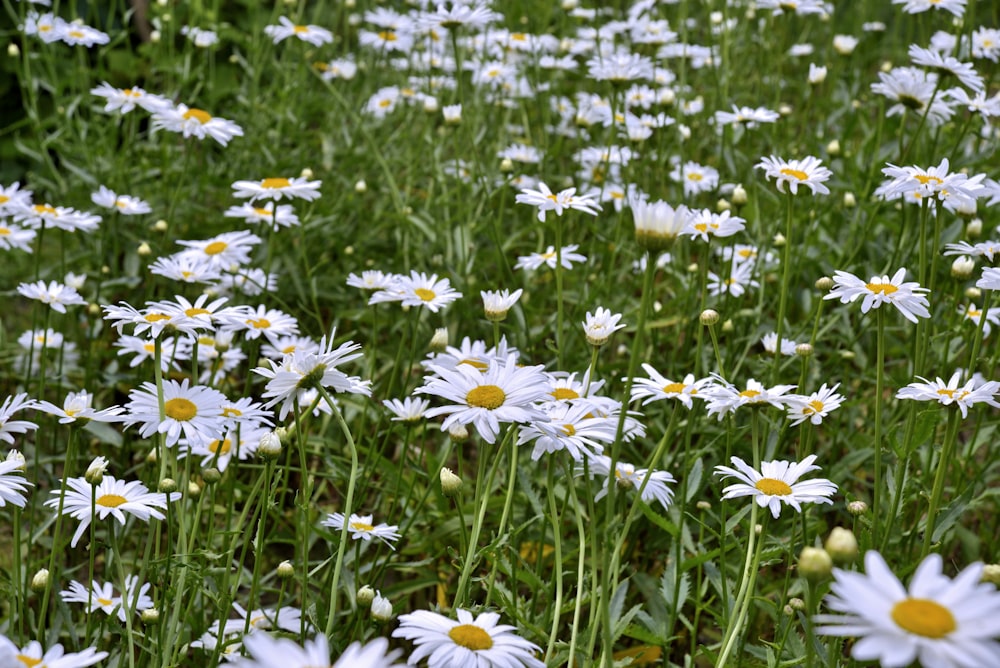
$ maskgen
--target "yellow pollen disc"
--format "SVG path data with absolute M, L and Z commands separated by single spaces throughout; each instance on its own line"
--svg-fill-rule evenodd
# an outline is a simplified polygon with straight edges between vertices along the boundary
M 665 393 L 675 393 L 679 394 L 685 389 L 686 385 L 683 383 L 678 382 L 674 382 L 664 386 L 662 389 Z
M 0 236 L 6 236 L 11 234 L 11 232 L 9 228 L 4 227 L 0 227 Z
M 448 633 L 449 638 L 456 644 L 473 651 L 486 650 L 490 649 L 493 645 L 493 641 L 490 635 L 483 629 L 475 625 L 469 624 L 463 624 L 454 627 Z
M 126 208 L 126 203 L 123 201 L 119 199 L 120 200 L 116 200 L 114 204 L 117 208 L 122 209 Z
M 39 32 L 48 32 L 52 30 L 52 26 L 50 25 L 43 25 L 38 27 Z M 30 665 L 36 665 L 36 663 L 40 662 L 40 660 L 36 660 L 35 663 L 29 664 Z
M 55 214 L 57 213 L 56 209 L 52 206 L 47 204 L 42 204 L 38 205 L 34 205 L 33 208 L 37 213 L 42 213 Z
M 149 313 L 142 318 L 151 323 L 158 322 L 164 320 L 168 320 L 171 318 L 168 315 L 159 313 Z
M 260 623 L 267 620 L 266 616 L 262 615 L 258 615 L 250 618 L 250 625 L 256 627 Z
M 866 283 L 866 288 L 873 293 L 877 294 L 881 293 L 887 296 L 899 291 L 897 287 L 891 284 L 879 283 Z
M 148 353 L 152 354 L 155 353 L 155 344 L 151 343 L 147 343 L 143 345 L 143 349 Z
M 230 451 L 231 447 L 231 440 L 227 438 L 222 441 L 215 439 L 210 442 L 207 447 L 212 453 L 216 453 L 224 455 Z
M 379 37 L 385 41 L 390 42 L 396 41 L 397 39 L 396 33 L 393 31 L 382 31 L 378 33 Z
M 141 97 L 142 94 L 140 92 L 132 90 L 131 88 L 127 88 L 122 90 L 122 94 L 126 96 L 136 98 Z
M 546 198 L 552 200 L 550 201 L 558 202 L 558 200 L 557 195 L 553 194 L 548 194 L 550 195 L 546 195 Z
M 98 604 L 102 606 L 108 606 L 112 605 L 113 601 L 111 599 L 101 598 L 97 598 L 95 599 Z
M 272 214 L 272 212 L 264 208 L 256 208 L 255 206 L 254 211 L 259 215 L 265 217 L 270 217 Z
M 575 435 L 576 431 L 575 427 L 571 424 L 563 424 L 562 429 L 567 436 L 571 436 Z
M 296 348 L 297 347 L 294 344 L 287 346 L 280 351 L 284 354 L 290 354 L 294 352 Z
M 550 393 L 553 398 L 557 400 L 566 400 L 579 398 L 581 396 L 576 391 L 570 388 L 557 388 L 552 392 Z
M 223 252 L 227 249 L 228 245 L 224 242 L 220 241 L 216 241 L 207 245 L 204 249 L 205 254 L 210 255 L 215 255 L 219 254 Z
M 127 502 L 126 498 L 122 496 L 114 494 L 106 494 L 96 498 L 95 503 L 105 507 L 115 508 Z
M 509 38 L 513 41 L 525 41 L 528 39 L 524 33 L 511 33 Z
M 247 324 L 256 329 L 265 329 L 270 327 L 271 325 L 270 321 L 265 318 L 261 318 L 257 319 L 251 319 L 246 321 Z
M 233 406 L 227 406 L 222 410 L 223 417 L 239 417 L 243 415 L 242 411 L 237 408 Z
M 310 32 L 308 26 L 297 25 L 293 27 L 293 31 L 298 34 L 302 34 Z
M 751 399 L 755 398 L 761 394 L 759 391 L 750 389 L 739 392 L 739 396 Z
M 208 336 L 201 336 L 197 338 L 199 345 L 214 346 L 215 344 L 214 339 Z
M 469 406 L 486 408 L 491 410 L 502 406 L 507 396 L 502 389 L 495 385 L 482 385 L 474 388 L 467 393 L 466 402 Z
M 804 181 L 808 179 L 808 175 L 804 171 L 787 168 L 780 169 L 780 173 L 786 176 L 790 176 L 795 178 L 800 181 Z
M 84 37 L 84 33 L 82 31 L 76 30 L 72 30 L 68 32 L 68 35 L 74 38 L 80 39 Z
M 435 299 L 437 295 L 434 291 L 429 289 L 423 288 L 416 288 L 414 291 L 416 295 L 424 302 L 429 302 Z
M 203 125 L 207 123 L 212 119 L 211 115 L 204 111 L 199 109 L 191 108 L 186 111 L 183 115 L 184 120 L 194 119 Z
M 0 194 L 0 204 L 3 204 L 9 201 L 10 197 Z
M 556 258 L 556 253 L 554 252 L 548 252 L 541 255 L 541 258 L 548 260 L 548 259 L 552 259 Z
M 80 413 L 82 409 L 64 409 L 64 413 L 69 417 L 74 417 Z
M 478 370 L 483 371 L 488 370 L 488 364 L 480 360 L 474 359 L 463 359 L 459 364 L 463 364 L 468 365 Z
M 392 100 L 387 98 L 388 99 L 379 100 L 378 105 L 383 108 L 386 108 L 392 105 Z
M 277 189 L 289 187 L 291 184 L 289 179 L 285 178 L 267 178 L 262 180 L 261 187 L 267 189 Z
M 691 173 L 687 175 L 688 180 L 699 182 L 703 180 L 703 175 L 699 173 Z
M 500 71 L 499 70 L 494 68 L 495 69 L 492 69 L 487 72 L 487 76 L 491 77 L 495 77 L 499 75 Z
M 209 314 L 211 312 L 203 308 L 190 308 L 185 310 L 185 315 L 189 317 L 193 317 L 198 315 Z
M 983 311 L 979 310 L 969 310 L 966 315 L 971 318 L 979 317 Z
M 707 231 L 708 227 L 709 226 L 704 223 L 698 223 L 694 225 L 695 229 L 700 232 L 704 232 Z
M 736 252 L 741 257 L 745 259 L 749 258 L 753 255 L 753 251 L 749 249 L 743 249 Z
M 362 522 L 351 522 L 349 525 L 350 528 L 356 531 L 372 532 L 374 528 L 373 525 Z
M 165 402 L 165 412 L 166 416 L 178 421 L 189 421 L 197 415 L 197 405 L 185 398 L 181 397 L 176 397 Z
M 25 667 L 31 668 L 40 664 L 42 660 L 39 658 L 34 658 L 26 656 L 22 654 L 16 654 L 15 656 Z M 51 28 L 47 27 L 40 27 L 38 31 L 45 31 Z
M 937 394 L 942 396 L 946 396 L 950 398 L 954 398 L 955 390 L 944 388 L 937 390 Z
M 938 177 L 930 175 L 916 174 L 914 178 L 923 185 L 927 185 L 929 182 L 933 185 L 940 185 L 944 181 Z
M 907 598 L 894 605 L 891 612 L 891 617 L 900 627 L 906 631 L 920 636 L 937 639 L 943 638 L 955 631 L 957 627 L 953 616 L 949 609 L 932 600 L 915 598 Z
M 764 494 L 772 496 L 783 496 L 790 495 L 792 491 L 791 487 L 783 481 L 770 478 L 763 478 L 755 484 L 756 488 Z
M 821 413 L 825 407 L 822 401 L 814 400 L 809 402 L 803 410 L 803 412 L 807 414 L 816 413 Z

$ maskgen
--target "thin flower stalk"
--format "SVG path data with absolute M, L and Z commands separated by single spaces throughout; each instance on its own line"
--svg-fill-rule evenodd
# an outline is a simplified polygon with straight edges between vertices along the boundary
M 958 428 L 960 422 L 957 410 L 949 411 L 947 427 L 939 461 L 935 473 L 934 481 L 929 502 L 923 545 L 921 553 L 921 560 L 929 554 L 933 541 L 938 511 L 944 485 L 944 479 L 951 465 L 954 454 Z
M 771 372 L 771 385 L 777 381 L 779 367 L 781 362 L 780 345 L 783 339 L 784 323 L 786 309 L 790 275 L 793 222 L 793 202 L 795 195 L 789 190 L 786 194 L 787 209 L 784 250 L 782 262 L 782 269 L 781 284 L 776 329 L 778 348 L 773 360 Z

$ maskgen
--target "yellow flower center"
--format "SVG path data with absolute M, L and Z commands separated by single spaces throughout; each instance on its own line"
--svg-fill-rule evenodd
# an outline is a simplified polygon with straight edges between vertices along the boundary
M 749 389 L 739 392 L 739 396 L 744 397 L 749 399 L 753 399 L 759 396 L 761 393 L 760 391 Z
M 881 294 L 888 296 L 898 291 L 898 288 L 890 283 L 869 283 L 865 285 L 867 289 L 876 294 Z
M 678 382 L 674 382 L 666 385 L 661 389 L 666 393 L 673 393 L 680 394 L 685 388 L 687 386 L 683 383 Z
M 687 179 L 695 182 L 699 182 L 703 180 L 703 175 L 699 173 L 691 173 L 687 175 Z
M 64 412 L 67 417 L 74 417 L 83 411 L 80 409 L 66 408 L 68 409 L 64 409 Z
M 212 313 L 206 309 L 202 308 L 189 308 L 184 312 L 187 317 L 194 317 L 198 315 L 208 314 Z M 202 342 L 200 338 L 198 342 Z
M 127 502 L 126 498 L 122 496 L 114 494 L 106 494 L 96 498 L 95 503 L 105 507 L 115 508 Z
M 267 189 L 279 189 L 289 187 L 291 184 L 289 179 L 285 178 L 267 178 L 262 180 L 261 187 Z
M 570 388 L 557 388 L 549 394 L 556 400 L 566 400 L 575 399 L 580 397 L 579 393 Z
M 256 208 L 255 206 L 254 211 L 259 215 L 265 217 L 270 217 L 272 214 L 272 212 L 264 208 Z
M 576 431 L 575 427 L 571 424 L 566 424 L 562 425 L 562 429 L 567 436 L 571 436 L 575 435 Z
M 219 254 L 223 252 L 227 249 L 228 245 L 224 242 L 220 241 L 216 241 L 207 245 L 204 250 L 205 254 L 210 255 L 215 255 Z
M 293 27 L 293 31 L 298 34 L 302 34 L 310 32 L 308 26 L 297 25 Z
M 178 421 L 189 421 L 197 415 L 197 406 L 191 401 L 182 397 L 177 397 L 166 401 L 164 406 L 166 416 Z
M 57 213 L 56 209 L 52 206 L 47 204 L 40 204 L 38 205 L 34 205 L 33 208 L 36 213 L 43 214 L 49 214 L 56 215 Z
M 524 33 L 511 33 L 509 38 L 513 41 L 525 41 L 528 39 Z
M 904 630 L 913 634 L 934 639 L 944 638 L 954 631 L 957 627 L 953 616 L 949 609 L 932 600 L 915 598 L 906 598 L 893 606 L 891 613 L 892 620 Z
M 392 104 L 392 100 L 388 98 L 386 98 L 379 101 L 378 104 L 380 107 L 385 108 L 390 107 Z
M 0 227 L 0 236 L 7 236 L 11 234 L 11 232 L 9 228 L 4 227 Z
M 437 297 L 436 293 L 432 290 L 424 288 L 416 288 L 414 291 L 415 293 L 422 301 L 427 302 L 433 301 Z
M 290 354 L 294 352 L 296 348 L 297 347 L 293 344 L 285 347 L 280 351 L 284 354 Z
M 70 30 L 69 32 L 68 30 L 68 35 L 72 37 L 77 39 L 81 39 L 84 37 L 84 33 L 82 31 L 76 30 Z
M 149 313 L 142 318 L 151 323 L 158 322 L 164 320 L 168 320 L 171 318 L 168 315 L 159 313 Z
M 463 364 L 471 366 L 481 371 L 484 371 L 488 369 L 488 364 L 480 360 L 474 359 L 463 359 L 459 364 Z
M 207 446 L 209 450 L 214 454 L 216 453 L 224 455 L 230 451 L 232 445 L 231 440 L 227 438 L 221 441 L 217 439 L 213 439 Z
M 128 97 L 138 98 L 143 94 L 130 88 L 122 89 L 122 94 Z
M 954 398 L 955 390 L 945 388 L 937 389 L 937 394 L 942 396 L 946 396 L 950 398 Z
M 695 229 L 700 232 L 706 232 L 708 228 L 708 225 L 704 223 L 698 223 L 694 225 Z
M 791 169 L 792 168 L 784 168 L 779 171 L 782 175 L 793 177 L 800 181 L 804 181 L 808 179 L 808 175 L 804 171 Z
M 490 635 L 483 629 L 475 625 L 469 624 L 464 624 L 453 627 L 448 633 L 449 638 L 458 645 L 473 651 L 488 650 L 493 646 L 493 641 Z
M 370 524 L 358 521 L 354 522 L 350 522 L 349 525 L 350 529 L 357 531 L 370 532 L 374 530 L 374 526 Z
M 390 30 L 378 32 L 378 36 L 383 40 L 389 42 L 393 42 L 397 40 L 397 36 L 395 32 Z
M 975 318 L 980 316 L 982 312 L 981 310 L 971 309 L 969 309 L 966 315 L 971 318 Z
M 14 655 L 22 664 L 28 668 L 32 668 L 40 664 L 42 660 L 38 658 L 29 657 L 22 654 Z M 46 25 L 39 28 L 40 33 L 52 29 Z
M 807 414 L 820 413 L 824 410 L 825 407 L 822 401 L 816 400 L 811 400 L 803 409 L 803 413 Z
M 257 319 L 251 319 L 246 321 L 247 324 L 256 329 L 265 329 L 270 327 L 271 325 L 270 321 L 265 318 L 261 318 Z
M 783 481 L 771 478 L 763 478 L 755 484 L 756 489 L 765 494 L 771 496 L 783 496 L 790 495 L 792 491 L 791 487 Z
M 194 108 L 190 108 L 183 114 L 183 118 L 186 120 L 194 119 L 203 125 L 208 123 L 212 118 L 210 114 L 202 110 Z
M 113 604 L 113 602 L 111 599 L 103 598 L 96 598 L 96 602 L 100 605 L 103 606 L 109 606 Z
M 227 406 L 222 410 L 223 417 L 239 417 L 243 415 L 242 411 L 234 406 Z
M 474 388 L 467 393 L 466 402 L 469 406 L 480 407 L 492 410 L 497 408 L 504 404 L 506 395 L 502 389 L 495 385 L 482 385 Z
M 3 204 L 9 201 L 10 198 L 8 196 L 0 194 L 0 204 Z
M 927 185 L 929 182 L 933 185 L 939 185 L 943 183 L 943 180 L 936 176 L 920 174 L 915 174 L 914 178 L 923 185 Z

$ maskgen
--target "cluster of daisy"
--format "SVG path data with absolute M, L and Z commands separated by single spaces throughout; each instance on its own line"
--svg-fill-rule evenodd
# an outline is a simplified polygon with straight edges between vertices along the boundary
M 20 183 L 16 182 L 8 186 L 0 185 L 0 248 L 7 250 L 17 249 L 32 253 L 32 244 L 39 229 L 43 227 L 71 232 L 79 231 L 89 233 L 94 232 L 102 221 L 101 216 L 69 207 L 58 206 L 45 202 L 37 202 L 33 200 L 33 191 L 21 189 Z
M 40 14 L 32 11 L 26 15 L 24 24 L 20 28 L 25 35 L 32 35 L 46 43 L 51 43 L 60 41 L 71 46 L 82 45 L 89 48 L 96 45 L 108 44 L 110 37 L 105 33 L 78 20 L 68 22 L 61 18 L 50 13 Z

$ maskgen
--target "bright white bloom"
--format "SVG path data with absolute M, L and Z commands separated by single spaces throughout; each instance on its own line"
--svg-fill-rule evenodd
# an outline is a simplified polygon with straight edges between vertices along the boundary
M 250 203 L 229 207 L 224 214 L 225 217 L 241 218 L 250 225 L 258 224 L 277 227 L 287 227 L 298 226 L 300 222 L 291 205 L 278 205 L 276 208 L 274 202 L 268 202 L 262 207 L 256 207 Z
M 96 410 L 92 407 L 93 395 L 84 390 L 80 392 L 69 392 L 62 406 L 58 406 L 47 401 L 38 401 L 35 408 L 40 411 L 57 416 L 61 424 L 70 424 L 79 421 L 84 424 L 90 420 L 107 423 L 124 421 L 120 416 L 125 410 L 117 405 L 101 410 Z
M 219 39 L 215 31 L 204 29 L 194 26 L 181 26 L 180 33 L 185 36 L 199 48 L 207 48 L 218 43 Z
M 925 295 L 930 291 L 915 282 L 904 282 L 906 268 L 900 268 L 891 278 L 887 275 L 881 276 L 873 276 L 867 283 L 852 274 L 837 270 L 833 279 L 834 287 L 823 299 L 840 299 L 841 303 L 849 303 L 863 297 L 861 309 L 863 314 L 886 303 L 895 306 L 903 316 L 916 324 L 918 317 L 929 318 L 930 314 L 928 310 L 929 302 Z
M 932 9 L 945 10 L 957 17 L 961 17 L 964 12 L 967 0 L 892 0 L 895 5 L 904 5 L 903 10 L 909 14 L 921 13 Z
M 488 320 L 495 321 L 503 320 L 506 316 L 508 312 L 520 298 L 523 292 L 523 289 L 518 289 L 513 292 L 505 289 L 501 291 L 481 291 L 481 296 L 483 300 L 485 314 Z
M 264 31 L 276 44 L 290 37 L 294 37 L 318 47 L 333 41 L 333 35 L 329 30 L 315 25 L 298 25 L 282 15 L 279 19 L 279 25 L 271 25 L 265 26 Z
M 394 416 L 390 420 L 410 423 L 422 420 L 430 404 L 429 400 L 419 398 L 407 397 L 401 400 L 395 399 L 383 400 L 383 404 Z
M 86 305 L 86 302 L 75 289 L 55 281 L 50 281 L 47 286 L 44 281 L 40 280 L 34 283 L 21 283 L 17 289 L 18 293 L 28 298 L 37 300 L 48 305 L 54 310 L 60 313 L 66 313 L 66 306 L 79 305 Z
M 544 253 L 535 253 L 525 256 L 519 256 L 514 268 L 533 270 L 545 265 L 554 270 L 558 261 L 564 269 L 573 269 L 573 262 L 586 262 L 588 258 L 575 252 L 579 246 L 575 243 L 562 247 L 558 254 L 554 246 L 548 246 Z
M 942 573 L 943 560 L 939 554 L 929 554 L 912 575 L 908 589 L 904 588 L 878 552 L 870 551 L 865 554 L 865 574 L 835 569 L 831 593 L 825 600 L 826 606 L 838 614 L 821 614 L 814 617 L 816 633 L 822 635 L 859 637 L 852 645 L 851 656 L 858 661 L 877 660 L 884 668 L 903 668 L 918 660 L 921 666 L 941 668 L 978 668 L 1000 665 L 1000 644 L 995 640 L 1000 634 L 1000 595 L 992 584 L 982 582 L 983 564 L 978 562 L 968 566 L 952 580 Z
M 183 104 L 179 104 L 175 107 L 169 107 L 161 108 L 153 112 L 151 130 L 165 129 L 180 134 L 185 138 L 193 136 L 200 140 L 210 137 L 223 146 L 227 145 L 232 138 L 243 135 L 243 129 L 233 121 L 213 116 L 204 110 L 189 107 Z
M 593 500 L 598 501 L 605 497 L 611 484 L 615 484 L 622 488 L 638 490 L 647 479 L 641 498 L 645 503 L 650 504 L 654 501 L 659 502 L 664 509 L 668 509 L 672 501 L 673 491 L 667 484 L 676 482 L 675 478 L 668 472 L 654 469 L 637 468 L 633 465 L 625 462 L 617 461 L 614 473 L 611 472 L 611 458 L 604 455 L 598 455 L 586 460 L 586 468 L 591 477 L 600 476 L 606 478 L 606 483 L 596 495 Z M 577 476 L 584 473 L 584 467 L 578 465 L 575 469 Z
M 117 111 L 123 115 L 135 109 L 137 106 L 151 113 L 171 106 L 171 102 L 162 96 L 149 93 L 138 87 L 132 87 L 123 89 L 115 88 L 104 81 L 100 86 L 90 89 L 91 94 L 105 99 L 104 112 L 111 112 Z
M 78 211 L 69 207 L 59 207 L 48 204 L 35 204 L 24 208 L 19 208 L 13 212 L 15 223 L 23 223 L 29 227 L 38 229 L 42 227 L 57 228 L 69 232 L 74 232 L 78 230 L 85 232 L 94 232 L 103 218 L 100 216 L 86 212 Z
M 89 612 L 101 610 L 108 615 L 115 613 L 120 621 L 124 623 L 126 619 L 125 607 L 137 614 L 153 606 L 153 600 L 147 595 L 151 584 L 145 583 L 140 586 L 137 591 L 138 578 L 132 574 L 125 577 L 126 596 L 116 595 L 113 584 L 109 582 L 102 584 L 94 580 L 89 590 L 84 584 L 74 580 L 70 582 L 69 589 L 60 592 L 61 599 L 68 603 L 81 603 L 85 605 L 90 605 Z
M 732 216 L 730 211 L 725 211 L 720 214 L 707 209 L 691 211 L 682 233 L 689 236 L 693 239 L 698 238 L 708 243 L 713 236 L 721 238 L 731 236 L 745 230 L 745 219 L 736 216 Z
M 693 398 L 704 398 L 698 394 L 710 383 L 710 379 L 695 379 L 694 374 L 687 374 L 682 381 L 673 381 L 660 374 L 653 366 L 643 362 L 642 367 L 650 378 L 634 378 L 631 390 L 631 400 L 644 399 L 642 406 L 663 399 L 676 399 L 690 410 L 693 406 Z M 623 382 L 628 380 L 623 378 Z
M 888 116 L 902 115 L 910 111 L 919 116 L 926 113 L 927 123 L 933 127 L 939 126 L 950 118 L 953 113 L 951 106 L 934 94 L 937 87 L 937 75 L 915 67 L 897 67 L 888 72 L 878 72 L 879 82 L 871 84 L 871 91 L 884 96 L 896 103 L 886 111 Z
M 28 488 L 33 486 L 32 482 L 27 481 L 24 476 L 25 462 L 23 455 L 17 450 L 10 450 L 5 460 L 0 461 L 0 509 L 9 503 L 24 509 L 26 502 L 26 495 Z
M 15 413 L 22 410 L 36 408 L 36 401 L 29 398 L 25 392 L 16 395 L 5 398 L 0 408 L 0 439 L 12 445 L 14 444 L 13 434 L 24 434 L 28 431 L 37 429 L 38 425 L 32 422 L 20 420 L 10 420 Z
M 778 349 L 777 342 L 777 332 L 770 332 L 762 336 L 761 343 L 766 353 L 777 354 Z M 792 356 L 796 355 L 796 348 L 799 344 L 792 340 L 783 338 L 781 342 L 780 351 L 781 355 Z
M 610 81 L 617 84 L 621 84 L 637 80 L 652 80 L 654 69 L 652 60 L 646 56 L 630 53 L 613 53 L 595 56 L 587 61 L 588 76 L 597 81 Z
M 617 433 L 618 415 L 595 415 L 594 408 L 590 402 L 579 400 L 574 402 L 552 402 L 546 404 L 546 413 L 549 421 L 532 423 L 519 429 L 517 442 L 518 446 L 533 442 L 534 446 L 531 457 L 534 462 L 540 459 L 542 455 L 559 451 L 565 451 L 578 463 L 585 457 L 589 459 L 603 452 L 604 444 L 613 442 Z
M 0 249 L 5 250 L 12 250 L 16 249 L 29 253 L 33 252 L 32 244 L 37 236 L 37 232 L 32 229 L 26 229 L 16 225 L 8 223 L 0 218 Z
M 984 314 L 983 310 L 977 307 L 975 303 L 971 303 L 967 306 L 960 306 L 957 310 L 965 319 L 971 321 L 977 329 L 980 325 L 982 319 L 985 315 L 985 320 L 982 324 L 983 337 L 987 338 L 992 330 L 991 325 L 1000 325 L 1000 307 L 995 307 L 991 308 Z
M 426 658 L 428 668 L 454 668 L 459 666 L 471 668 L 544 668 L 544 663 L 534 656 L 542 651 L 538 646 L 516 635 L 514 626 L 498 624 L 500 617 L 499 613 L 485 612 L 475 617 L 469 612 L 460 608 L 456 610 L 457 621 L 431 611 L 421 610 L 411 613 L 400 615 L 398 627 L 393 631 L 392 636 L 412 641 L 417 647 L 408 658 L 409 664 L 416 665 Z
M 755 269 L 753 263 L 746 262 L 732 265 L 729 277 L 723 278 L 714 272 L 707 272 L 708 281 L 706 285 L 710 295 L 719 296 L 727 293 L 734 297 L 740 297 L 750 288 L 759 288 L 759 282 L 753 278 Z
M 979 383 L 975 378 L 971 378 L 960 387 L 959 384 L 964 372 L 958 369 L 946 383 L 939 377 L 932 381 L 917 375 L 921 382 L 911 383 L 897 392 L 896 397 L 900 399 L 910 399 L 922 401 L 935 401 L 946 406 L 953 404 L 958 407 L 963 418 L 967 417 L 969 407 L 977 403 L 985 403 L 995 408 L 1000 408 L 1000 404 L 993 398 L 1000 390 L 1000 382 L 990 381 Z
M 252 250 L 262 241 L 260 237 L 246 230 L 231 232 L 226 232 L 204 240 L 181 240 L 176 243 L 188 249 L 178 253 L 179 258 L 205 263 L 209 268 L 219 271 L 224 271 L 233 266 L 242 266 L 250 263 Z
M 221 392 L 209 387 L 190 384 L 186 377 L 181 383 L 166 378 L 163 382 L 163 396 L 165 417 L 161 422 L 156 384 L 144 382 L 140 388 L 130 391 L 130 401 L 126 406 L 128 414 L 124 421 L 128 427 L 139 423 L 139 434 L 145 439 L 156 433 L 164 434 L 166 447 L 176 445 L 182 437 L 193 443 L 204 443 L 221 436 L 224 422 L 223 407 L 227 400 Z
M 941 200 L 954 197 L 975 201 L 983 189 L 981 182 L 985 177 L 985 173 L 971 177 L 959 172 L 953 174 L 949 170 L 949 160 L 945 157 L 939 165 L 924 169 L 916 166 L 898 167 L 890 163 L 882 170 L 883 174 L 893 180 L 879 191 L 887 197 L 899 196 L 904 197 L 916 193 L 920 198 L 931 197 Z
M 243 199 L 248 198 L 253 202 L 258 199 L 272 199 L 278 201 L 285 197 L 292 198 L 299 198 L 311 201 L 320 198 L 319 186 L 323 183 L 319 180 L 310 181 L 303 177 L 286 178 L 282 177 L 271 177 L 256 181 L 237 181 L 232 184 L 234 197 Z
M 733 125 L 743 125 L 750 129 L 755 128 L 761 123 L 773 123 L 779 119 L 780 115 L 776 112 L 763 107 L 752 108 L 748 107 L 737 107 L 737 105 L 732 105 L 733 112 L 719 111 L 715 112 L 715 119 L 717 124 L 722 125 L 730 124 Z
M 797 194 L 797 190 L 800 185 L 807 187 L 815 194 L 829 194 L 829 190 L 823 183 L 832 176 L 832 171 L 822 166 L 822 161 L 812 155 L 800 160 L 796 159 L 788 161 L 773 155 L 768 157 L 762 157 L 760 162 L 756 164 L 755 168 L 764 169 L 767 180 L 775 177 L 778 190 L 784 194 L 786 183 L 792 194 Z
M 243 332 L 246 339 L 250 340 L 259 338 L 262 334 L 273 345 L 282 337 L 299 333 L 296 318 L 281 311 L 274 309 L 269 309 L 263 304 L 254 309 L 249 307 L 228 314 L 224 317 L 221 327 L 222 331 L 231 332 Z
M 818 391 L 808 395 L 788 395 L 787 416 L 793 426 L 799 425 L 808 420 L 814 425 L 821 424 L 830 412 L 839 408 L 845 398 L 836 392 L 839 387 L 839 383 L 830 388 L 824 383 Z
M 963 63 L 951 56 L 944 56 L 935 50 L 922 48 L 912 43 L 909 48 L 909 55 L 914 64 L 934 69 L 940 74 L 949 74 L 956 77 L 961 83 L 976 92 L 982 92 L 985 88 L 983 79 L 969 63 Z
M 111 38 L 105 33 L 90 26 L 75 21 L 70 23 L 66 23 L 63 30 L 60 33 L 60 39 L 65 43 L 72 46 L 79 45 L 83 45 L 89 48 L 98 44 L 108 44 Z
M 387 274 L 378 270 L 364 270 L 360 276 L 353 273 L 349 274 L 346 281 L 348 286 L 375 291 L 388 289 L 394 284 L 399 276 L 391 273 Z
M 43 651 L 41 644 L 37 641 L 31 641 L 21 649 L 5 636 L 0 635 L 0 660 L 5 668 L 84 668 L 95 664 L 108 657 L 108 653 L 104 651 L 98 651 L 92 647 L 87 648 L 79 652 L 66 652 L 61 644 L 51 645 L 47 651 Z
M 350 644 L 339 657 L 337 661 L 331 664 L 330 650 L 326 636 L 318 633 L 312 640 L 308 639 L 301 645 L 288 638 L 277 638 L 265 632 L 254 632 L 243 637 L 243 643 L 250 658 L 238 659 L 237 668 L 313 668 L 326 665 L 330 668 L 404 668 L 405 664 L 395 662 L 402 652 L 398 649 L 390 650 L 386 638 L 376 638 L 363 645 L 357 641 Z
M 162 493 L 152 493 L 139 481 L 124 482 L 106 474 L 100 484 L 93 486 L 82 477 L 65 479 L 66 487 L 62 513 L 80 521 L 71 543 L 71 547 L 75 547 L 95 516 L 103 521 L 110 514 L 123 526 L 126 521 L 126 514 L 132 515 L 145 522 L 152 518 L 162 520 L 166 516 L 160 511 L 167 508 L 167 503 L 181 499 L 180 493 L 174 492 L 169 495 Z M 51 490 L 51 496 L 44 505 L 58 509 L 60 504 L 61 490 Z M 92 489 L 96 500 L 92 512 L 91 501 Z
M 776 14 L 782 14 L 786 12 L 794 13 L 800 16 L 812 14 L 823 14 L 827 13 L 823 0 L 756 0 L 756 7 L 762 9 L 770 9 Z
M 976 287 L 989 290 L 1000 290 L 1000 268 L 988 267 L 984 267 L 981 277 L 976 283 Z
M 676 166 L 669 175 L 673 180 L 682 182 L 684 195 L 688 197 L 696 195 L 700 193 L 713 191 L 718 186 L 719 174 L 717 170 L 711 167 L 701 165 L 692 161 L 688 161 L 681 165 Z
M 538 190 L 525 188 L 515 198 L 516 203 L 526 204 L 538 207 L 538 221 L 545 222 L 547 211 L 552 211 L 558 216 L 562 216 L 564 210 L 573 209 L 596 216 L 601 209 L 593 194 L 576 195 L 576 188 L 569 188 L 554 194 L 544 182 L 538 182 Z
M 799 482 L 799 478 L 806 473 L 821 469 L 813 464 L 816 459 L 816 455 L 810 455 L 799 463 L 775 460 L 761 463 L 761 472 L 757 471 L 740 458 L 734 456 L 730 458 L 736 469 L 721 465 L 715 467 L 716 474 L 736 478 L 740 481 L 723 489 L 723 499 L 751 496 L 761 508 L 768 508 L 776 520 L 780 516 L 782 502 L 801 512 L 801 503 L 818 503 L 833 504 L 829 497 L 837 491 L 837 486 L 828 480 L 819 478 Z
M 795 389 L 795 385 L 777 385 L 771 388 L 767 388 L 754 379 L 748 379 L 745 389 L 741 389 L 724 380 L 721 376 L 712 373 L 713 384 L 705 386 L 704 393 L 707 404 L 708 415 L 716 415 L 720 422 L 724 416 L 744 406 L 759 406 L 768 405 L 779 408 L 783 408 L 788 405 L 789 397 L 785 396 L 789 391 Z
M 675 208 L 661 200 L 650 202 L 635 198 L 631 198 L 629 204 L 633 217 L 637 242 L 645 248 L 652 250 L 658 250 L 670 245 L 683 230 L 687 224 L 690 212 L 686 206 L 680 205 Z
M 393 544 L 402 536 L 397 532 L 398 526 L 384 523 L 372 525 L 373 515 L 362 516 L 352 513 L 349 520 L 347 530 L 352 539 L 369 542 L 376 537 L 392 549 L 396 549 Z M 335 529 L 338 533 L 344 529 L 344 515 L 340 513 L 327 514 L 320 524 Z
M 400 275 L 388 288 L 373 293 L 369 300 L 369 305 L 385 302 L 401 302 L 402 306 L 410 307 L 419 306 L 425 307 L 435 313 L 452 302 L 460 298 L 462 294 L 451 287 L 449 279 L 445 278 L 439 279 L 437 274 L 428 275 L 423 272 L 411 271 L 409 276 Z
M 138 198 L 126 195 L 118 195 L 101 184 L 98 191 L 91 194 L 91 200 L 96 204 L 114 210 L 123 215 L 136 215 L 150 213 L 152 209 L 149 204 Z
M 606 343 L 613 332 L 626 327 L 624 323 L 619 324 L 622 314 L 616 314 L 602 307 L 598 307 L 592 315 L 588 310 L 585 316 L 585 321 L 582 323 L 587 342 L 593 346 L 600 346 Z
M 484 371 L 465 363 L 449 368 L 432 363 L 426 366 L 438 376 L 425 379 L 425 384 L 414 391 L 418 394 L 436 395 L 453 403 L 430 409 L 424 414 L 428 418 L 447 414 L 441 429 L 446 432 L 453 424 L 473 424 L 481 437 L 488 443 L 494 443 L 499 432 L 501 422 L 514 422 L 525 423 L 537 420 L 544 421 L 547 417 L 531 404 L 543 399 L 547 392 L 547 385 L 542 366 L 518 366 L 516 356 L 510 353 L 504 361 L 491 360 Z

